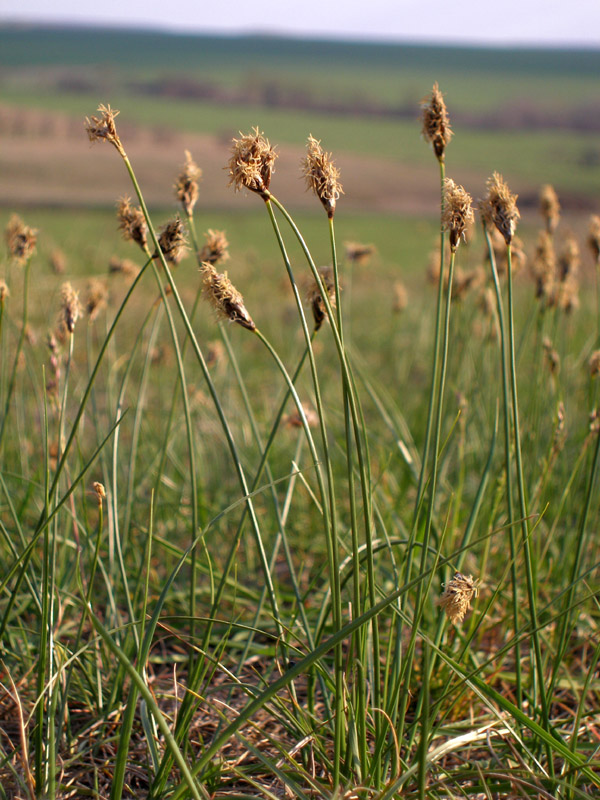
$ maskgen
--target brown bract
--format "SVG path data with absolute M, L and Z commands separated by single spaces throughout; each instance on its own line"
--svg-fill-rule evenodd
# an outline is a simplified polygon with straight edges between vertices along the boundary
M 264 199 L 268 199 L 270 183 L 277 154 L 263 134 L 255 127 L 252 133 L 244 135 L 240 132 L 240 139 L 233 139 L 232 154 L 228 164 L 230 180 L 228 185 L 233 185 L 237 192 L 243 187 L 261 195 Z
M 11 217 L 5 231 L 5 238 L 9 254 L 19 263 L 24 263 L 32 256 L 35 250 L 37 239 L 37 230 L 25 225 L 19 216 L 15 214 Z
M 116 110 L 111 109 L 110 105 L 106 106 L 102 104 L 98 107 L 99 117 L 93 116 L 85 118 L 85 128 L 92 143 L 99 141 L 107 141 L 115 146 L 121 156 L 125 157 L 125 152 L 116 130 L 115 119 L 120 112 Z
M 443 161 L 446 147 L 452 138 L 453 133 L 450 126 L 448 113 L 443 96 L 436 81 L 433 86 L 432 93 L 421 101 L 423 126 L 422 131 L 424 138 L 431 143 L 435 154 L 439 161 Z
M 467 193 L 463 187 L 457 184 L 451 178 L 446 178 L 444 182 L 444 203 L 442 219 L 442 227 L 449 232 L 449 239 L 451 250 L 455 253 L 461 238 L 464 234 L 467 224 L 473 220 L 472 201 L 472 197 Z
M 186 231 L 182 221 L 179 217 L 176 217 L 165 225 L 159 235 L 158 241 L 161 250 L 166 261 L 174 265 L 178 265 L 189 250 Z M 159 256 L 155 255 L 155 259 Z
M 256 328 L 255 324 L 244 306 L 243 296 L 233 285 L 229 279 L 227 273 L 218 273 L 212 264 L 204 261 L 201 266 L 203 285 L 203 295 L 213 307 L 219 317 L 239 324 L 243 327 L 253 332 Z
M 331 153 L 324 152 L 319 141 L 310 135 L 307 142 L 307 154 L 301 162 L 302 174 L 306 181 L 307 189 L 311 189 L 322 203 L 330 220 L 334 215 L 337 201 L 343 192 L 342 186 L 339 180 L 340 172 L 333 162 Z
M 487 182 L 488 193 L 481 205 L 481 213 L 486 224 L 495 226 L 502 235 L 507 245 L 510 245 L 516 229 L 516 223 L 520 216 L 516 203 L 518 195 L 511 193 L 507 185 L 499 173 L 495 172 Z
M 449 620 L 455 624 L 462 621 L 470 607 L 471 600 L 478 595 L 478 583 L 471 574 L 467 576 L 461 573 L 456 572 L 451 580 L 445 584 L 443 593 L 436 601 L 436 605 L 441 606 Z
M 147 247 L 147 225 L 142 209 L 131 206 L 131 201 L 129 197 L 124 197 L 119 200 L 117 208 L 117 216 L 119 223 L 119 228 L 124 239 L 132 241 L 139 245 L 140 248 L 145 251 Z
M 199 195 L 198 183 L 202 175 L 202 171 L 193 159 L 190 152 L 186 149 L 185 154 L 186 160 L 174 186 L 176 196 L 188 216 L 191 216 Z

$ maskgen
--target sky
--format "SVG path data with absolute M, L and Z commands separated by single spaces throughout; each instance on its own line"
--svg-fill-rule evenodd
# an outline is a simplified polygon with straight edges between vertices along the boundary
M 481 0 L 462 0 L 455 2 L 436 0 L 301 0 L 228 0 L 224 2 L 203 2 L 199 0 L 178 0 L 172 5 L 164 1 L 103 0 L 93 3 L 81 0 L 0 0 L 0 23 L 16 21 L 149 27 L 179 32 L 240 33 L 263 33 L 326 38 L 344 38 L 386 41 L 411 41 L 492 44 L 497 45 L 550 44 L 600 47 L 600 0 L 497 0 L 485 2 Z

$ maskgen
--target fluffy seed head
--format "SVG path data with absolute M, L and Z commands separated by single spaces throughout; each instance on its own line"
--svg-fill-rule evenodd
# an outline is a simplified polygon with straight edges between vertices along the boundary
M 87 289 L 86 304 L 86 309 L 90 322 L 93 322 L 97 317 L 102 309 L 106 306 L 107 302 L 108 293 L 106 285 L 101 281 L 97 279 L 92 279 L 88 282 Z
M 559 260 L 559 277 L 562 282 L 569 276 L 576 276 L 579 270 L 580 260 L 580 251 L 578 243 L 573 235 L 571 233 L 565 237 L 564 244 Z
M 453 577 L 444 587 L 444 591 L 440 597 L 436 600 L 436 604 L 442 607 L 448 619 L 455 624 L 462 621 L 470 607 L 471 600 L 478 595 L 478 591 L 479 581 L 475 580 L 472 575 L 467 576 L 461 573 L 456 572 Z
M 400 313 L 406 310 L 408 303 L 408 293 L 406 288 L 401 281 L 395 281 L 393 288 L 393 302 L 392 309 L 394 313 Z
M 557 194 L 552 185 L 548 184 L 541 187 L 540 196 L 540 210 L 546 226 L 546 230 L 550 233 L 554 232 L 558 226 L 560 219 L 560 205 Z
M 198 183 L 202 175 L 202 171 L 192 158 L 190 152 L 186 149 L 185 154 L 186 160 L 174 186 L 175 193 L 185 212 L 189 216 L 191 216 L 199 195 Z
M 18 215 L 13 215 L 9 221 L 5 231 L 5 237 L 9 254 L 19 263 L 24 264 L 34 253 L 37 239 L 37 230 L 25 225 Z
M 312 189 L 323 205 L 330 220 L 334 215 L 337 201 L 343 190 L 339 181 L 340 173 L 333 161 L 331 153 L 325 152 L 322 148 L 320 142 L 310 135 L 307 142 L 307 154 L 301 162 L 302 174 L 306 181 L 307 189 Z
M 159 235 L 159 245 L 166 261 L 176 266 L 179 263 L 189 250 L 186 231 L 182 221 L 180 217 L 177 216 L 164 226 Z
M 98 504 L 101 505 L 103 500 L 106 498 L 106 493 L 105 488 L 103 484 L 99 482 L 93 482 L 92 487 L 96 495 L 98 500 Z
M 220 318 L 235 322 L 253 332 L 256 328 L 255 324 L 245 308 L 243 298 L 240 292 L 233 286 L 226 273 L 218 273 L 212 264 L 204 261 L 201 266 L 203 285 L 203 295 L 213 307 Z
M 264 199 L 268 199 L 270 183 L 277 154 L 263 134 L 255 127 L 252 133 L 244 135 L 240 132 L 240 139 L 233 139 L 232 152 L 228 166 L 230 179 L 228 184 L 233 186 L 237 192 L 243 187 L 261 195 Z
M 10 294 L 8 287 L 6 283 L 3 279 L 0 279 L 0 303 L 4 303 L 5 300 Z
M 445 150 L 452 137 L 453 133 L 450 126 L 448 113 L 443 96 L 439 89 L 437 81 L 433 86 L 432 93 L 424 98 L 421 102 L 422 110 L 422 132 L 425 139 L 432 144 L 435 155 L 441 163 L 444 159 Z
M 546 362 L 551 374 L 556 375 L 560 370 L 560 357 L 557 351 L 553 346 L 551 339 L 548 337 L 544 337 L 542 344 L 544 351 Z
M 588 244 L 595 260 L 600 266 L 600 216 L 596 215 L 591 215 L 590 222 L 588 240 Z
M 474 217 L 472 209 L 472 198 L 465 190 L 462 186 L 458 185 L 450 178 L 446 178 L 444 182 L 444 206 L 442 220 L 442 225 L 449 233 L 449 238 L 451 250 L 455 252 L 462 236 L 468 223 L 472 221 Z
M 109 261 L 108 270 L 110 274 L 121 274 L 130 278 L 135 278 L 139 272 L 139 266 L 129 259 L 121 259 L 116 256 L 112 256 Z
M 115 119 L 120 112 L 116 110 L 111 109 L 110 105 L 106 106 L 102 104 L 98 107 L 99 117 L 93 116 L 85 118 L 85 126 L 90 142 L 103 141 L 107 141 L 115 146 L 121 156 L 125 157 L 125 152 L 116 130 Z
M 55 248 L 52 252 L 49 259 L 51 268 L 55 274 L 62 274 L 66 271 L 67 261 L 65 255 L 61 249 Z
M 554 286 L 556 278 L 557 262 L 553 239 L 551 235 L 546 230 L 542 230 L 539 235 L 534 257 L 530 268 L 532 276 L 536 284 L 536 297 L 548 305 L 551 305 L 551 300 L 554 290 Z
M 595 350 L 591 355 L 589 359 L 588 364 L 589 370 L 592 377 L 596 377 L 600 376 L 600 350 Z
M 119 200 L 117 207 L 117 216 L 119 223 L 119 228 L 125 240 L 132 241 L 139 245 L 142 250 L 146 250 L 147 246 L 147 224 L 143 213 L 141 209 L 131 205 L 131 199 L 125 196 Z
M 206 240 L 205 244 L 197 256 L 201 262 L 207 262 L 214 265 L 220 262 L 226 261 L 230 258 L 228 250 L 229 244 L 224 231 L 208 229 L 204 235 Z
M 353 264 L 362 265 L 367 264 L 377 250 L 376 246 L 372 244 L 362 244 L 355 242 L 348 241 L 344 242 L 346 259 Z
M 73 288 L 70 282 L 65 282 L 61 288 L 61 309 L 62 319 L 69 333 L 73 335 L 76 322 L 80 314 L 81 309 L 77 292 Z
M 507 185 L 499 173 L 495 172 L 487 182 L 488 193 L 481 205 L 481 212 L 486 225 L 495 225 L 504 238 L 507 245 L 511 244 L 516 228 L 516 223 L 520 216 L 516 203 L 518 195 L 511 193 Z
M 311 306 L 315 324 L 315 330 L 319 330 L 323 322 L 327 316 L 327 311 L 325 303 L 323 299 L 323 292 L 321 284 L 315 281 L 311 287 L 307 295 L 307 299 Z M 321 267 L 319 270 L 321 281 L 327 292 L 330 304 L 334 309 L 336 304 L 335 287 L 333 277 L 333 270 L 329 267 Z

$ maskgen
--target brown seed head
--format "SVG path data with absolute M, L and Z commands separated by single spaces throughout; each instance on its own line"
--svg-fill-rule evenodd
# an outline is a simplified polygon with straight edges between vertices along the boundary
M 132 278 L 136 277 L 140 271 L 138 265 L 130 259 L 121 259 L 116 256 L 112 256 L 109 261 L 109 265 L 108 269 L 110 274 L 120 274 Z
M 51 268 L 55 274 L 62 274 L 66 271 L 67 261 L 65 256 L 62 250 L 56 247 L 52 252 L 50 256 L 50 264 Z
M 595 350 L 591 355 L 589 359 L 588 364 L 589 369 L 591 377 L 596 377 L 600 376 L 600 350 Z
M 370 244 L 359 244 L 361 243 L 346 241 L 348 242 L 344 242 L 346 259 L 353 264 L 362 265 L 367 264 L 371 258 L 377 251 L 376 245 Z
M 569 276 L 577 276 L 581 259 L 579 246 L 577 241 L 573 235 L 570 234 L 565 237 L 564 246 L 561 252 L 559 260 L 559 280 L 564 281 Z
M 213 307 L 220 318 L 234 322 L 251 331 L 255 330 L 256 326 L 246 309 L 244 305 L 243 296 L 235 288 L 230 281 L 226 273 L 218 273 L 212 264 L 204 262 L 201 266 L 203 285 L 203 295 Z
M 10 296 L 10 292 L 6 283 L 3 279 L 0 279 L 0 303 L 4 304 L 5 299 Z
M 332 160 L 332 155 L 323 150 L 319 141 L 310 135 L 307 142 L 307 154 L 301 162 L 301 168 L 302 174 L 306 181 L 307 189 L 312 189 L 323 205 L 330 220 L 334 215 L 337 201 L 343 190 L 339 181 L 340 173 Z
M 540 196 L 540 210 L 546 226 L 546 230 L 550 233 L 554 232 L 558 226 L 560 219 L 560 204 L 556 193 L 552 185 L 548 184 L 541 187 Z
M 76 322 L 80 314 L 81 309 L 78 297 L 78 293 L 74 290 L 70 282 L 65 282 L 61 288 L 61 309 L 62 319 L 69 333 L 73 335 Z
M 487 226 L 494 225 L 502 235 L 507 245 L 511 244 L 516 228 L 516 223 L 520 216 L 516 203 L 517 195 L 511 193 L 502 176 L 495 172 L 492 177 L 487 180 L 488 195 L 481 205 L 481 213 Z
M 144 252 L 147 247 L 147 225 L 142 209 L 131 206 L 131 199 L 125 196 L 119 200 L 117 208 L 117 216 L 119 223 L 119 228 L 124 239 L 135 242 Z
M 307 299 L 311 306 L 315 324 L 315 330 L 319 330 L 323 322 L 327 316 L 327 309 L 323 297 L 323 292 L 322 285 L 324 286 L 328 296 L 331 307 L 335 308 L 336 304 L 335 287 L 333 277 L 333 270 L 329 267 L 321 267 L 319 271 L 321 283 L 314 282 L 308 292 Z
M 240 139 L 233 139 L 232 153 L 228 166 L 230 179 L 228 185 L 233 185 L 237 192 L 243 187 L 261 195 L 264 199 L 268 199 L 270 183 L 277 154 L 263 134 L 255 127 L 252 133 L 244 135 L 240 132 Z
M 206 243 L 197 256 L 201 262 L 207 262 L 214 265 L 220 262 L 227 261 L 230 257 L 228 251 L 229 244 L 224 231 L 208 229 L 204 235 L 206 239 Z
M 19 263 L 24 263 L 34 254 L 37 238 L 37 230 L 25 225 L 18 215 L 15 214 L 11 217 L 5 231 L 5 237 L 9 254 Z
M 450 126 L 448 114 L 444 99 L 437 82 L 433 86 L 432 93 L 421 100 L 423 125 L 422 130 L 424 138 L 431 143 L 435 154 L 441 163 L 444 159 L 445 150 L 452 137 L 453 133 Z
M 552 342 L 549 337 L 544 337 L 542 344 L 544 351 L 547 365 L 552 375 L 558 374 L 560 367 L 560 356 L 552 344 Z
M 444 203 L 442 219 L 442 225 L 449 233 L 450 249 L 455 252 L 467 225 L 474 217 L 472 209 L 472 198 L 465 190 L 462 186 L 458 185 L 450 178 L 444 179 Z
M 186 231 L 182 221 L 177 215 L 173 220 L 169 221 L 163 228 L 160 233 L 158 238 L 160 248 L 166 261 L 177 266 L 189 250 Z
M 470 607 L 471 600 L 478 595 L 478 591 L 479 581 L 475 580 L 472 575 L 467 576 L 461 573 L 456 572 L 453 577 L 445 586 L 442 595 L 436 600 L 436 604 L 442 607 L 448 619 L 455 624 L 462 621 Z
M 404 284 L 400 281 L 396 281 L 393 286 L 394 296 L 392 310 L 396 313 L 400 313 L 407 309 L 408 303 L 408 293 Z
M 86 117 L 85 126 L 90 142 L 103 141 L 107 141 L 115 146 L 122 157 L 125 157 L 125 152 L 116 130 L 115 119 L 120 112 L 117 110 L 112 110 L 109 104 L 107 107 L 102 104 L 98 107 L 99 117 L 94 116 Z
M 285 426 L 289 428 L 298 428 L 303 427 L 303 422 L 300 413 L 297 409 L 295 411 L 285 416 L 282 421 Z M 303 403 L 302 407 L 306 421 L 309 427 L 316 427 L 318 424 L 319 418 L 316 412 L 310 405 Z
M 91 323 L 95 320 L 100 312 L 107 304 L 108 291 L 104 282 L 97 279 L 91 279 L 88 283 L 87 287 L 86 310 Z
M 546 230 L 542 230 L 539 235 L 534 257 L 530 268 L 531 274 L 536 284 L 536 297 L 542 300 L 547 305 L 552 305 L 552 300 L 554 292 L 554 285 L 556 280 L 557 262 L 553 238 Z
M 592 252 L 595 261 L 600 265 L 600 216 L 596 215 L 592 215 L 590 219 L 588 240 L 588 244 Z
M 103 500 L 106 498 L 106 493 L 105 488 L 103 484 L 99 482 L 95 482 L 91 485 L 96 495 L 98 500 L 98 504 L 101 505 Z
M 186 160 L 174 186 L 175 193 L 177 198 L 182 205 L 185 212 L 188 216 L 191 216 L 199 195 L 198 183 L 202 175 L 202 171 L 193 159 L 190 152 L 186 149 L 185 154 Z

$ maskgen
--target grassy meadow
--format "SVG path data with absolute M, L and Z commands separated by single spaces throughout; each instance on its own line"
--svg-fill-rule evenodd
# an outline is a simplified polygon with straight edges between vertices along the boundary
M 596 130 L 574 125 L 585 96 L 594 98 L 598 53 L 480 51 L 130 34 L 0 29 L 0 166 L 0 227 L 5 231 L 0 296 L 0 798 L 290 798 L 331 800 L 589 798 L 600 791 L 599 488 L 600 232 Z M 422 135 L 418 103 L 440 79 L 455 132 L 441 165 Z M 457 238 L 450 194 L 443 170 L 486 207 Z M 184 77 L 221 93 L 218 100 L 148 96 L 147 87 Z M 506 128 L 490 126 L 498 109 L 512 107 L 516 86 L 540 116 Z M 508 202 L 495 217 L 489 176 L 498 168 L 518 195 L 519 220 Z M 280 106 L 234 102 L 241 87 L 266 85 L 275 73 Z M 540 188 L 553 182 L 563 207 L 540 212 Z M 310 132 L 324 140 L 320 174 L 304 144 Z M 181 170 L 186 146 L 204 172 L 196 199 L 194 166 Z M 258 123 L 280 154 L 270 181 L 270 148 L 251 128 Z M 304 108 L 281 107 L 302 88 Z M 324 108 L 333 95 L 358 108 Z M 257 162 L 265 185 L 247 188 Z M 110 102 L 119 117 L 96 112 L 99 102 Z M 333 151 L 345 193 L 338 196 Z M 508 214 L 517 232 L 499 232 Z

